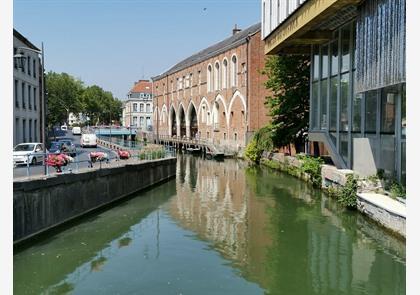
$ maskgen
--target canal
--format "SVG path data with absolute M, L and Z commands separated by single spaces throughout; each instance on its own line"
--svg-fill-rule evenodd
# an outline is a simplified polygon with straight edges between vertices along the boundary
M 176 178 L 109 209 L 85 218 L 61 231 L 35 242 L 29 247 L 16 251 L 14 255 L 14 294 L 281 294 L 289 295 L 302 294 L 405 294 L 405 243 L 389 235 L 380 228 L 359 214 L 343 210 L 332 200 L 303 182 L 288 175 L 267 169 L 247 166 L 245 162 L 230 160 L 220 162 L 204 160 L 198 157 L 183 156 L 178 158 Z

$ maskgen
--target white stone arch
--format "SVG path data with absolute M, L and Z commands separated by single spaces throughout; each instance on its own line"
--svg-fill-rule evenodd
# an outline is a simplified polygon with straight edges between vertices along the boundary
M 156 106 L 153 112 L 153 117 L 154 121 L 157 121 L 158 111 L 158 107 Z M 160 118 L 162 116 L 159 116 L 159 120 Z
M 186 115 L 186 111 L 185 111 L 186 109 L 184 105 L 183 106 L 183 102 L 180 102 L 178 106 L 177 115 L 177 124 L 181 125 L 179 124 L 181 123 L 180 120 L 180 112 L 182 106 L 184 113 L 185 117 Z
M 222 95 L 220 94 L 219 93 L 216 97 L 211 110 L 212 114 L 211 112 L 212 123 L 215 123 L 215 120 L 214 121 L 215 115 L 214 113 L 215 109 L 215 105 L 216 101 L 220 106 L 220 101 L 223 106 L 223 108 L 225 113 L 225 117 L 227 117 L 227 106 L 225 101 Z M 228 127 L 228 121 L 226 121 L 226 127 Z M 219 123 L 221 123 L 217 120 L 216 122 Z M 218 111 L 223 111 L 223 110 L 218 109 L 220 110 Z M 218 116 L 220 114 L 219 112 Z
M 245 114 L 245 118 L 246 118 L 247 110 L 246 105 L 246 101 L 244 97 L 240 92 L 239 90 L 236 90 L 233 95 L 230 101 L 228 108 L 227 116 L 228 126 L 230 126 L 230 115 L 232 110 L 232 106 L 235 100 L 238 98 L 240 99 L 243 105 Z
M 178 106 L 177 119 L 177 135 L 180 136 L 181 136 L 182 131 L 181 133 L 182 126 L 181 123 L 182 125 L 180 114 L 181 116 L 181 107 L 185 117 L 185 126 L 186 124 L 186 109 L 183 103 L 184 102 L 180 102 Z M 185 127 L 187 127 L 186 125 Z
M 167 123 L 168 112 L 167 109 L 166 104 L 163 104 L 162 109 L 160 114 L 160 118 L 159 118 L 162 123 L 165 124 Z
M 205 123 L 203 122 L 202 121 L 204 115 L 204 118 L 206 118 L 205 121 L 208 125 L 207 118 L 207 112 L 210 111 L 211 111 L 210 104 L 207 99 L 206 97 L 202 97 L 202 98 L 197 111 L 198 122 L 198 126 L 201 126 L 199 125 Z M 206 113 L 203 115 L 202 112 L 203 106 L 206 106 Z
M 191 100 L 188 106 L 187 111 L 185 114 L 186 118 L 187 137 L 189 138 L 194 136 L 194 134 L 191 134 L 192 127 L 191 120 L 191 113 L 194 107 L 196 117 L 197 119 L 197 126 L 195 127 L 198 127 L 199 119 L 198 115 L 198 111 L 193 100 Z
M 171 135 L 171 134 L 173 126 L 172 127 L 173 117 L 173 113 L 175 116 L 175 122 L 177 126 L 179 125 L 178 121 L 178 117 L 176 108 L 175 108 L 174 104 L 171 104 L 171 105 L 168 117 L 168 135 Z M 176 134 L 172 134 L 173 135 L 175 135 Z
M 194 107 L 198 118 L 198 111 L 193 100 L 191 100 L 188 105 L 188 107 L 186 113 L 185 112 L 186 118 L 186 125 L 189 126 L 190 124 L 190 115 L 192 108 L 193 107 Z

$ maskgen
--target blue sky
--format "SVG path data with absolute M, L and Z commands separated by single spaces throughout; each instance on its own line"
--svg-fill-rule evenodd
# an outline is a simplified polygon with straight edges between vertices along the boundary
M 260 0 L 107 0 L 14 0 L 14 27 L 38 47 L 44 41 L 46 70 L 52 70 L 56 72 L 66 72 L 82 80 L 88 85 L 96 84 L 109 91 L 119 98 L 124 98 L 136 80 L 151 77 L 161 73 L 182 59 L 229 36 L 235 23 L 243 29 L 260 21 Z

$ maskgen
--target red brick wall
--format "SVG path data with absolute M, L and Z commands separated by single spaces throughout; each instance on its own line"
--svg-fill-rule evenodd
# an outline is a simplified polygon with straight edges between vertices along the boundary
M 249 44 L 245 43 L 204 61 L 164 77 L 154 82 L 154 102 L 157 106 L 161 115 L 164 103 L 167 109 L 166 120 L 160 120 L 158 127 L 158 122 L 154 121 L 155 134 L 159 129 L 159 135 L 169 135 L 169 112 L 172 105 L 178 115 L 180 105 L 184 106 L 185 115 L 188 116 L 188 107 L 192 101 L 196 109 L 198 122 L 198 128 L 201 138 L 206 138 L 208 133 L 210 138 L 217 144 L 233 148 L 244 147 L 247 132 L 256 130 L 268 123 L 269 119 L 266 115 L 267 111 L 264 105 L 265 97 L 268 93 L 265 89 L 264 84 L 265 78 L 260 73 L 264 65 L 265 56 L 263 50 L 264 45 L 259 32 L 250 37 Z M 211 124 L 202 123 L 202 105 L 200 105 L 204 97 L 210 105 L 204 104 L 206 113 L 211 112 L 217 100 L 219 107 L 219 127 L 216 131 Z M 207 91 L 207 67 L 211 63 L 213 78 L 215 70 L 215 65 L 218 60 L 220 67 L 220 90 Z M 176 78 L 186 77 L 193 73 L 192 86 L 177 91 Z M 231 59 L 234 54 L 237 58 L 237 85 L 231 88 Z M 223 66 L 224 58 L 228 59 L 228 87 L 222 90 Z M 201 71 L 201 82 L 199 91 L 198 71 Z M 246 107 L 242 103 L 241 95 L 245 101 Z M 173 92 L 171 92 L 171 81 L 173 81 Z M 246 71 L 242 70 L 244 63 Z M 228 105 L 232 105 L 230 111 Z M 235 132 L 237 136 L 235 141 Z
M 250 67 L 249 72 L 250 82 L 249 84 L 250 92 L 248 97 L 250 109 L 249 116 L 249 130 L 254 132 L 270 122 L 270 118 L 268 115 L 268 110 L 264 104 L 266 96 L 270 95 L 270 91 L 265 88 L 264 84 L 267 80 L 267 76 L 260 74 L 264 67 L 266 57 L 264 54 L 264 42 L 261 41 L 261 34 L 259 32 L 253 36 L 250 41 Z

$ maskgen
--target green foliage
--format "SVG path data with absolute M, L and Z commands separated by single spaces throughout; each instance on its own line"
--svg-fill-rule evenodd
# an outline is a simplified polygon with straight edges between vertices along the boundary
M 67 121 L 70 112 L 77 113 L 83 113 L 90 117 L 91 124 L 103 123 L 108 124 L 112 121 L 119 121 L 121 112 L 122 103 L 117 99 L 113 97 L 112 93 L 104 90 L 96 85 L 85 87 L 83 82 L 66 73 L 57 73 L 50 71 L 46 76 L 46 92 L 48 112 L 47 113 L 47 121 L 50 126 L 63 123 Z
M 384 169 L 377 169 L 377 173 L 376 176 L 381 180 L 385 179 L 385 173 Z
M 304 145 L 305 138 L 309 125 L 310 66 L 310 60 L 309 56 L 294 55 L 296 56 L 271 56 L 266 60 L 265 69 L 261 72 L 269 78 L 265 84 L 266 88 L 273 92 L 272 96 L 266 97 L 266 105 L 269 109 L 269 114 L 272 119 L 272 127 L 273 131 L 272 138 L 276 146 L 285 146 L 291 143 L 295 144 L 296 147 L 299 151 Z
M 245 150 L 245 157 L 252 161 L 252 162 L 259 163 L 261 156 L 264 151 L 271 151 L 273 148 L 272 131 L 270 126 L 266 126 L 256 131 L 251 141 L 247 146 Z
M 349 208 L 356 208 L 357 206 L 357 196 L 358 180 L 357 176 L 352 175 L 354 174 L 348 174 L 347 177 L 346 183 L 343 187 L 338 190 L 338 202 L 344 206 L 348 207 Z
M 309 174 L 310 180 L 313 184 L 313 185 L 317 187 L 321 187 L 322 182 L 321 169 L 324 162 L 322 158 L 309 156 L 299 154 L 301 155 L 296 155 L 297 159 L 302 160 L 302 164 L 300 168 L 301 172 Z
M 154 149 L 152 150 L 146 150 L 142 151 L 138 154 L 139 160 L 160 159 L 165 157 L 165 150 L 163 149 Z
M 82 111 L 83 107 L 81 100 L 81 96 L 83 92 L 83 82 L 65 73 L 60 74 L 51 71 L 47 73 L 45 78 L 46 84 L 47 114 L 47 121 L 50 126 L 63 123 L 67 121 L 69 113 L 72 112 L 77 113 Z
M 267 159 L 263 159 L 262 158 L 261 163 L 264 165 L 273 169 L 280 170 L 282 169 L 281 164 L 277 161 Z
M 326 190 L 327 194 L 331 197 L 336 198 L 338 197 L 340 190 L 341 189 L 332 185 L 331 185 L 326 188 Z
M 406 191 L 405 187 L 401 184 L 397 182 L 395 182 L 391 185 L 390 190 L 391 197 L 396 198 L 398 197 L 401 198 L 405 199 L 406 197 Z
M 101 122 L 108 125 L 112 121 L 118 121 L 120 117 L 121 109 L 121 102 L 113 97 L 112 92 L 104 91 L 100 86 L 94 85 L 86 88 L 83 92 L 82 97 L 83 109 L 84 113 L 90 117 L 92 124 L 97 124 Z
M 253 162 L 258 163 L 260 159 L 261 155 L 263 151 L 258 148 L 257 141 L 253 138 L 250 143 L 246 146 L 245 153 L 244 152 L 245 157 Z

